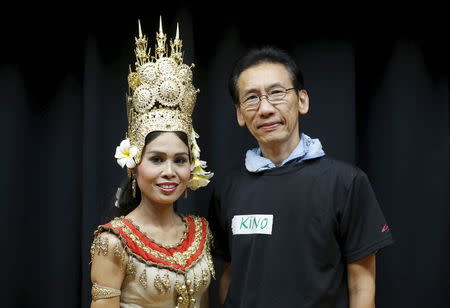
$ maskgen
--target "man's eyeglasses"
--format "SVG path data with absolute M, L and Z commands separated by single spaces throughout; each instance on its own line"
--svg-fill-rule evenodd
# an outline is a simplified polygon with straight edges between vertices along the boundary
M 268 100 L 272 105 L 282 104 L 287 102 L 283 99 L 286 97 L 288 91 L 296 88 L 290 88 L 286 89 L 282 87 L 277 87 L 269 90 L 267 94 L 259 95 L 254 94 L 250 94 L 241 101 L 240 106 L 246 111 L 253 111 L 258 110 L 260 104 L 263 96 Z

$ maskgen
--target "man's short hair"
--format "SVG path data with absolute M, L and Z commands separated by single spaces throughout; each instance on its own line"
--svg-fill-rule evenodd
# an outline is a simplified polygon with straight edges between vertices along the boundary
M 304 83 L 303 74 L 291 56 L 284 50 L 271 46 L 266 47 L 256 48 L 251 49 L 242 56 L 235 64 L 228 81 L 228 86 L 229 92 L 234 101 L 235 104 L 239 104 L 239 98 L 237 86 L 238 78 L 243 71 L 253 66 L 264 63 L 278 63 L 284 65 L 289 73 L 291 79 L 293 83 L 293 87 L 298 90 L 304 89 Z

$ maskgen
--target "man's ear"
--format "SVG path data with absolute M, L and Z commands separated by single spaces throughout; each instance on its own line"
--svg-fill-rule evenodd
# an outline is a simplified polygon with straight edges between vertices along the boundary
M 244 126 L 246 125 L 244 118 L 242 109 L 241 109 L 239 104 L 235 104 L 236 111 L 236 115 L 239 126 L 243 127 Z
M 298 92 L 299 115 L 304 115 L 308 113 L 309 109 L 309 98 L 308 94 L 306 90 L 303 89 Z

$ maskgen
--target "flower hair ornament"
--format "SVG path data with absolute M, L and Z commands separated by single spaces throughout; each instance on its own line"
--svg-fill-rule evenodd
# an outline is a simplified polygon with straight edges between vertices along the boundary
M 151 55 L 151 49 L 147 47 L 147 37 L 142 34 L 141 25 L 138 20 L 138 35 L 135 39 L 136 46 L 135 51 L 136 59 L 134 72 L 130 67 L 128 77 L 128 83 L 129 89 L 126 103 L 127 107 L 128 129 L 124 139 L 116 149 L 115 157 L 119 166 L 128 168 L 128 175 L 131 176 L 131 169 L 140 163 L 141 156 L 145 143 L 146 136 L 153 131 L 182 131 L 188 136 L 188 140 L 191 160 L 191 176 L 187 186 L 191 189 L 195 190 L 208 184 L 213 173 L 204 170 L 207 166 L 205 161 L 200 160 L 200 150 L 196 141 L 198 137 L 192 125 L 192 113 L 195 106 L 196 96 L 199 90 L 194 87 L 192 81 L 192 69 L 194 65 L 189 66 L 183 63 L 182 42 L 179 37 L 178 23 L 175 38 L 166 45 L 166 35 L 163 31 L 160 17 L 159 30 L 156 34 L 156 42 L 154 55 Z

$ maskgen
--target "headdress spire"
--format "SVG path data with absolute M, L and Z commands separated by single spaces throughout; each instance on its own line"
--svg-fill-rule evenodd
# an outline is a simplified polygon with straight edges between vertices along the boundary
M 167 51 L 166 50 L 166 36 L 163 31 L 162 22 L 162 17 L 160 16 L 159 28 L 159 32 L 156 34 L 157 44 L 156 49 L 156 53 L 157 59 L 164 57 Z
M 135 50 L 136 58 L 136 67 L 140 66 L 147 62 L 149 60 L 150 48 L 147 53 L 147 39 L 145 35 L 142 35 L 141 24 L 139 19 L 138 21 L 138 33 L 139 37 L 135 38 L 136 46 Z
M 174 41 L 170 40 L 170 56 L 166 46 L 166 35 L 163 31 L 162 19 L 160 15 L 159 29 L 156 35 L 155 55 L 151 57 L 150 52 L 147 48 L 147 37 L 142 33 L 141 24 L 138 19 L 138 37 L 135 37 L 135 49 L 136 59 L 134 72 L 131 67 L 128 76 L 129 91 L 127 98 L 128 129 L 126 134 L 126 138 L 116 150 L 116 157 L 122 167 L 126 165 L 130 170 L 140 162 L 146 136 L 152 131 L 178 131 L 183 132 L 188 136 L 191 161 L 191 178 L 188 187 L 195 189 L 208 184 L 213 173 L 204 171 L 206 163 L 200 160 L 200 150 L 196 142 L 197 135 L 192 127 L 192 114 L 195 104 L 198 91 L 192 83 L 192 70 L 193 64 L 189 66 L 183 63 L 182 50 L 182 42 L 179 36 L 179 28 L 178 23 Z
M 181 63 L 183 60 L 183 55 L 181 51 L 182 46 L 182 42 L 179 37 L 179 26 L 177 22 L 177 26 L 175 38 L 174 40 L 170 42 L 171 50 L 171 56 L 177 63 Z

